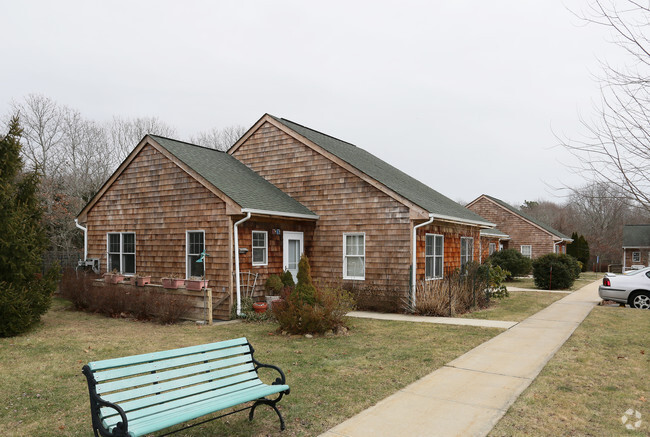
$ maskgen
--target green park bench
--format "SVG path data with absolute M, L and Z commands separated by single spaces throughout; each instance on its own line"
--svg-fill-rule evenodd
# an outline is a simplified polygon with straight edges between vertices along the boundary
M 262 404 L 272 406 L 280 419 L 281 430 L 285 429 L 284 421 L 275 404 L 291 390 L 285 383 L 285 375 L 277 366 L 259 363 L 253 356 L 254 350 L 245 337 L 209 344 L 92 362 L 82 368 L 88 382 L 93 430 L 96 436 L 141 436 L 227 409 L 252 402 L 250 405 L 192 425 L 193 426 L 238 412 L 250 409 L 249 420 L 253 419 L 255 408 Z M 262 382 L 257 374 L 260 368 L 276 369 L 280 375 L 270 386 Z M 274 400 L 266 398 L 277 394 Z

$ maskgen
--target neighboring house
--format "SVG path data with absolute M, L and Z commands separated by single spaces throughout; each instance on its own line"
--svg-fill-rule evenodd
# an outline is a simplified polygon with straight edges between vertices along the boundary
M 566 253 L 566 245 L 574 240 L 548 225 L 520 211 L 503 201 L 484 194 L 468 204 L 467 208 L 480 215 L 489 221 L 495 223 L 497 228 L 507 234 L 510 238 L 504 248 L 516 249 L 529 258 L 535 258 L 550 253 Z
M 480 262 L 482 263 L 489 256 L 498 251 L 508 248 L 508 243 L 511 237 L 495 227 L 490 229 L 481 229 L 480 234 L 481 239 L 480 250 Z
M 185 277 L 202 275 L 202 264 L 194 263 L 203 251 L 208 253 L 205 273 L 213 292 L 227 294 L 221 313 L 228 314 L 236 289 L 237 271 L 258 273 L 257 288 L 261 292 L 267 276 L 288 270 L 295 274 L 301 253 L 308 254 L 314 279 L 366 291 L 378 303 L 398 309 L 409 296 L 411 280 L 410 267 L 415 258 L 417 280 L 437 278 L 469 261 L 480 259 L 480 229 L 494 226 L 490 222 L 358 147 L 289 121 L 265 115 L 226 153 L 153 135 L 146 136 L 77 217 L 86 228 L 88 258 L 102 258 L 102 270 L 116 269 L 128 274 L 147 272 L 155 279 L 172 274 Z M 414 227 L 416 254 L 413 258 Z
M 650 223 L 643 225 L 625 225 L 623 228 L 623 271 L 639 266 L 650 266 Z

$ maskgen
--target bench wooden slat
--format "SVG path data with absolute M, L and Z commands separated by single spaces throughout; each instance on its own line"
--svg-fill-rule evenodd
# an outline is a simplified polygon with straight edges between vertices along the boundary
M 97 392 L 101 394 L 131 388 L 148 384 L 160 383 L 177 378 L 205 372 L 209 372 L 214 375 L 214 379 L 219 378 L 217 370 L 219 370 L 252 361 L 250 355 L 241 355 L 231 358 L 188 366 L 145 375 L 110 381 L 105 383 L 97 384 Z
M 158 393 L 193 385 L 212 380 L 217 380 L 224 377 L 246 372 L 250 372 L 254 374 L 254 367 L 252 363 L 248 363 L 240 366 L 230 368 L 216 372 L 205 373 L 185 378 L 181 378 L 168 382 L 112 393 L 101 397 L 110 402 L 116 403 Z
M 232 395 L 245 390 L 249 390 L 258 387 L 267 387 L 259 379 L 251 380 L 232 386 L 208 391 L 179 398 L 172 401 L 163 402 L 126 412 L 130 423 L 134 421 L 167 411 L 175 410 L 175 409 L 198 402 L 211 399 L 216 400 L 221 397 Z M 116 414 L 112 414 L 104 418 L 105 423 L 109 426 L 113 426 L 122 419 Z
M 253 358 L 253 349 L 244 337 L 237 339 L 190 347 L 93 362 L 84 367 L 83 371 L 88 381 L 94 434 L 121 436 L 141 436 L 232 407 L 250 402 L 251 416 L 258 405 L 267 405 L 274 409 L 280 420 L 280 429 L 285 429 L 284 421 L 276 405 L 289 391 L 283 372 L 277 367 L 260 363 Z M 269 367 L 278 371 L 277 385 L 268 385 L 260 380 L 256 368 Z M 274 394 L 276 398 L 266 398 Z
M 170 412 L 159 413 L 129 424 L 129 429 L 137 436 L 145 435 L 160 429 L 176 425 L 176 424 L 192 420 L 213 412 L 217 410 L 221 410 L 277 393 L 288 389 L 287 385 L 267 385 L 263 388 L 255 388 L 249 392 L 244 392 L 236 394 L 232 396 L 226 397 L 221 401 L 216 403 L 210 399 Z
M 178 367 L 201 362 L 225 358 L 231 356 L 250 353 L 250 348 L 246 345 L 236 347 L 188 355 L 181 357 L 166 359 L 155 362 L 134 365 L 95 372 L 94 375 L 97 382 L 102 382 L 113 379 L 122 378 L 144 373 L 150 373 L 155 371 L 159 371 L 174 367 Z
M 239 374 L 225 379 L 230 384 L 224 388 L 221 384 L 217 386 L 216 382 L 207 382 L 202 384 L 170 391 L 154 395 L 120 403 L 120 405 L 126 413 L 130 413 L 135 410 L 141 409 L 149 406 L 168 402 L 206 392 L 216 392 L 219 390 L 226 392 L 229 390 L 236 390 L 238 386 L 245 388 L 250 386 L 259 385 L 261 382 L 255 373 L 248 372 L 243 374 Z M 115 410 L 108 408 L 101 408 L 102 417 L 109 417 L 116 414 Z M 151 398 L 155 395 L 155 399 Z
M 106 369 L 156 361 L 208 351 L 228 348 L 229 347 L 246 345 L 248 343 L 247 338 L 243 337 L 237 339 L 229 340 L 202 345 L 194 346 L 144 354 L 92 362 L 87 364 L 93 372 Z

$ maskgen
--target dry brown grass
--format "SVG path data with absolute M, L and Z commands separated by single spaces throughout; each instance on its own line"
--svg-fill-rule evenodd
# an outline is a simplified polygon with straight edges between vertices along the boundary
M 647 336 L 650 331 L 650 312 L 628 308 L 608 307 L 596 307 L 547 365 L 539 376 L 511 407 L 489 435 L 494 436 L 642 436 L 650 436 L 650 429 L 650 343 Z M 621 422 L 621 417 L 630 408 L 642 413 L 642 427 L 637 431 L 628 431 Z
M 166 325 L 140 322 L 130 319 L 118 319 L 68 310 L 69 303 L 57 299 L 39 327 L 26 335 L 0 341 L 0 428 L 6 436 L 87 436 L 91 434 L 88 394 L 81 367 L 90 361 L 205 343 L 244 336 L 255 346 L 257 360 L 280 366 L 285 372 L 292 392 L 279 405 L 287 423 L 287 431 L 280 433 L 277 418 L 271 409 L 258 408 L 254 422 L 249 423 L 244 412 L 194 428 L 178 435 L 207 436 L 219 435 L 240 436 L 295 436 L 318 435 L 501 332 L 493 329 L 354 319 L 349 320 L 350 334 L 345 336 L 308 338 L 275 335 L 276 323 L 240 323 L 202 327 L 189 323 Z

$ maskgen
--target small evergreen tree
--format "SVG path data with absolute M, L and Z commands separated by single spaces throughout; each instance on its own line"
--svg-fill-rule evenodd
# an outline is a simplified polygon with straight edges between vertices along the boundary
M 10 120 L 8 134 L 0 139 L 0 337 L 14 336 L 28 330 L 49 309 L 58 278 L 58 271 L 54 267 L 43 276 L 41 272 L 43 254 L 49 245 L 44 227 L 41 221 L 43 212 L 37 197 L 37 192 L 40 181 L 39 171 L 25 172 L 20 154 L 21 148 L 20 140 L 22 132 L 17 116 Z
M 310 266 L 307 256 L 303 254 L 299 262 L 297 277 L 297 283 L 295 289 L 296 294 L 302 302 L 314 305 L 316 289 L 313 284 L 311 275 Z
M 587 241 L 583 235 L 578 235 L 578 232 L 573 232 L 571 237 L 573 242 L 567 245 L 566 254 L 572 256 L 582 263 L 582 271 L 586 271 L 589 262 L 590 254 L 589 245 Z

